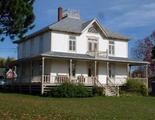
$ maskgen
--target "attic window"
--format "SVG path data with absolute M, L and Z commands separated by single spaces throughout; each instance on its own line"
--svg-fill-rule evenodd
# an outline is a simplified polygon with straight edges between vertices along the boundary
M 90 27 L 88 30 L 88 32 L 93 33 L 98 33 L 98 32 L 94 27 L 94 26 Z

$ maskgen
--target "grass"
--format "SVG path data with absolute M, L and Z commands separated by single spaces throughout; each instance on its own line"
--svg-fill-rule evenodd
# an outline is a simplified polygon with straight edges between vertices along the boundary
M 34 119 L 39 120 L 154 120 L 155 118 L 155 98 L 153 97 L 132 96 L 116 97 L 103 97 L 81 98 L 46 98 L 37 96 L 25 95 L 18 94 L 4 93 L 0 93 L 0 119 L 3 120 L 30 120 Z

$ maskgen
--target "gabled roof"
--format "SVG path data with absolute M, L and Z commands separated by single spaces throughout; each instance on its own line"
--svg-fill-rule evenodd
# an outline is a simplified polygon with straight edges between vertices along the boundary
M 92 20 L 90 21 L 86 21 L 79 19 L 71 18 L 67 17 L 54 24 L 49 26 L 50 29 L 52 30 L 65 32 L 78 33 L 80 34 L 87 25 L 88 27 L 88 24 L 90 24 Z
M 106 38 L 111 39 L 115 39 L 124 40 L 128 41 L 130 38 L 126 36 L 113 32 L 112 32 L 108 30 L 102 26 L 101 25 L 98 21 L 94 19 L 87 21 L 79 19 L 67 17 L 63 19 L 48 26 L 27 36 L 23 39 L 22 40 L 14 41 L 14 43 L 19 43 L 23 41 L 36 36 L 40 34 L 50 30 L 53 31 L 67 32 L 76 34 L 80 34 L 88 27 L 94 23 L 96 23 L 102 32 L 105 34 Z

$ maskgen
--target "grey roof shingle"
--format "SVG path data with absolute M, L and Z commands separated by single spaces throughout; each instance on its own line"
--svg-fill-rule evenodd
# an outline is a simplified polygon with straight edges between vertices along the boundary
M 72 18 L 66 17 L 68 18 L 65 18 L 58 22 L 48 27 L 51 28 L 49 29 L 60 31 L 66 32 L 81 33 L 82 31 L 91 21 L 86 21 L 79 19 Z
M 86 21 L 84 20 L 72 18 L 66 17 L 68 18 L 65 18 L 58 22 L 48 27 L 52 30 L 67 32 L 78 33 L 80 34 L 93 20 Z M 123 39 L 128 40 L 129 38 L 129 37 L 122 35 L 118 33 L 113 32 L 107 29 L 102 26 L 101 26 L 102 28 L 105 32 L 108 38 L 121 39 Z
M 27 36 L 23 39 L 15 41 L 14 42 L 14 43 L 18 43 L 24 41 L 28 39 L 36 36 L 39 35 L 39 34 L 49 30 L 59 31 L 66 32 L 81 34 L 82 32 L 82 31 L 95 19 L 86 21 L 84 20 L 73 18 L 67 17 L 63 19 L 50 25 L 35 32 Z M 126 40 L 128 41 L 130 38 L 126 36 L 122 35 L 118 33 L 112 32 L 108 30 L 102 26 L 101 26 L 103 30 L 106 34 L 106 37 L 109 38 L 115 39 Z

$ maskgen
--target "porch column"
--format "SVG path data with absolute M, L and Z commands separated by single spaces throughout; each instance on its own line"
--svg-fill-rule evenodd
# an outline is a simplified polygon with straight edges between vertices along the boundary
M 72 79 L 72 59 L 70 59 L 70 72 L 69 70 L 70 74 L 69 72 L 70 76 L 69 75 L 70 78 L 70 82 Z
M 129 62 L 127 65 L 127 70 L 126 68 L 127 74 L 127 79 L 130 78 L 129 71 Z
M 21 83 L 22 85 L 22 80 L 23 76 L 22 78 L 23 72 L 22 74 L 23 70 L 23 65 L 21 60 L 20 66 L 21 66 L 19 74 L 20 73 L 19 77 L 20 75 L 19 80 L 19 91 L 21 94 L 22 90 L 23 89 L 21 89 L 22 87 Z
M 44 63 L 45 59 L 46 58 L 42 57 L 42 73 L 41 86 L 41 94 L 45 93 L 44 92 L 44 84 L 43 86 L 44 82 Z
M 94 69 L 95 67 L 94 75 L 96 78 L 97 74 L 97 61 L 95 61 L 95 65 Z
M 129 78 L 131 78 L 131 65 L 129 65 Z
M 146 81 L 145 82 L 147 90 L 148 88 L 148 65 L 145 65 L 145 75 Z
M 106 71 L 107 75 L 106 84 L 108 84 L 109 74 L 109 62 L 106 62 Z

